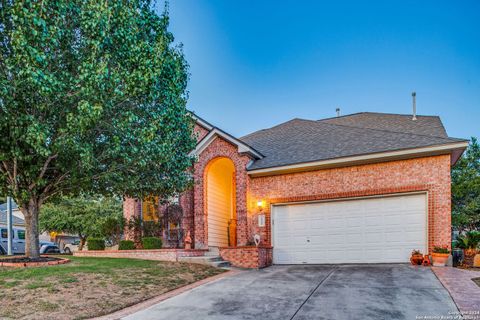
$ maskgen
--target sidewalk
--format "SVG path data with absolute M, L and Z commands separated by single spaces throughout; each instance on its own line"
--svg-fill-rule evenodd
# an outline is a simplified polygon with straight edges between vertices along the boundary
M 473 278 L 480 278 L 480 272 L 450 267 L 432 267 L 432 269 L 442 283 L 449 292 L 461 312 L 465 315 L 474 315 L 480 317 L 476 312 L 480 312 L 480 287 L 471 280 Z

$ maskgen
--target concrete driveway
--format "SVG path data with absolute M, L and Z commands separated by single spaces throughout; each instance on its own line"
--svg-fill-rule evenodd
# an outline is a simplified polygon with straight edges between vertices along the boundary
M 325 265 L 275 266 L 261 270 L 246 271 L 199 287 L 124 318 L 129 320 L 140 319 L 279 319 L 419 319 L 418 316 L 455 315 L 458 310 L 448 293 L 429 268 L 417 268 L 407 265 L 345 265 L 329 266 Z

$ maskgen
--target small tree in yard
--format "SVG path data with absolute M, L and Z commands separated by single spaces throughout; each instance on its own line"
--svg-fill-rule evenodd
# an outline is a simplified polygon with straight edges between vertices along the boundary
M 166 197 L 173 196 L 184 190 L 191 180 L 188 170 L 194 160 L 188 154 L 194 147 L 193 122 L 186 109 L 187 65 L 180 48 L 172 46 L 173 36 L 167 31 L 168 23 L 167 12 L 160 16 L 155 13 L 150 0 L 88 1 L 79 0 L 37 1 L 2 0 L 0 7 L 0 194 L 12 196 L 26 218 L 26 255 L 31 258 L 39 258 L 38 229 L 39 212 L 42 205 L 58 195 L 97 194 L 142 197 L 149 194 L 160 194 Z
M 472 138 L 468 148 L 462 157 L 452 169 L 452 225 L 460 231 L 480 230 L 480 146 L 476 138 Z
M 86 197 L 68 198 L 66 197 L 51 203 L 45 204 L 42 208 L 39 222 L 40 230 L 49 232 L 53 231 L 74 234 L 80 238 L 79 250 L 82 250 L 88 237 L 95 237 L 111 239 L 113 238 L 118 239 L 123 225 L 123 217 L 122 204 L 119 199 L 111 198 L 96 198 Z

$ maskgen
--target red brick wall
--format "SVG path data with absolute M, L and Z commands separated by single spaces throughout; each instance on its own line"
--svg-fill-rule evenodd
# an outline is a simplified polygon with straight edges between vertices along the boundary
M 435 245 L 451 245 L 450 228 L 451 224 L 450 181 L 450 155 L 437 156 L 340 168 L 329 169 L 307 172 L 264 177 L 250 178 L 248 201 L 250 232 L 258 232 L 261 236 L 261 244 L 269 246 L 271 242 L 270 215 L 270 205 L 276 203 L 329 199 L 387 194 L 415 191 L 428 191 L 428 220 L 429 250 Z M 265 200 L 266 227 L 258 229 L 256 216 L 259 211 L 256 204 L 258 200 Z
M 140 212 L 141 208 L 141 202 L 136 200 L 137 199 L 130 198 L 126 198 L 123 203 L 123 212 L 124 216 L 127 220 L 131 218 L 131 217 L 138 216 Z
M 183 210 L 182 226 L 185 232 L 184 236 L 186 236 L 189 231 L 192 239 L 192 243 L 194 243 L 194 214 L 193 189 L 191 189 L 186 191 L 181 195 L 179 199 L 179 203 Z
M 203 250 L 195 250 L 173 249 L 154 249 L 150 250 L 123 250 L 87 251 L 78 251 L 74 252 L 74 256 L 89 257 L 97 257 L 120 258 L 142 259 L 144 260 L 167 261 L 178 261 L 178 257 L 194 257 L 203 256 L 206 252 Z
M 200 155 L 198 161 L 194 166 L 194 199 L 195 227 L 194 238 L 195 248 L 200 249 L 208 247 L 208 231 L 206 205 L 204 200 L 206 193 L 204 186 L 207 168 L 209 164 L 213 160 L 223 157 L 229 158 L 234 163 L 235 169 L 236 201 L 237 235 L 237 245 L 245 245 L 247 241 L 247 207 L 246 203 L 247 199 L 248 177 L 246 171 L 246 166 L 251 159 L 250 156 L 238 154 L 238 148 L 221 138 L 217 137 Z
M 138 217 L 140 215 L 141 209 L 141 202 L 136 199 L 130 198 L 125 198 L 123 204 L 123 215 L 127 222 L 132 218 L 134 217 Z M 140 235 L 135 233 L 132 229 L 131 231 L 126 225 L 124 231 L 125 239 L 134 241 L 138 246 L 140 242 Z
M 201 126 L 197 124 L 195 124 L 194 129 L 194 133 L 198 136 L 197 141 L 198 141 L 202 140 L 208 133 L 210 131 Z
M 230 262 L 234 266 L 244 268 L 263 268 L 271 265 L 273 256 L 272 247 L 239 246 L 239 247 L 220 248 L 220 256 L 225 260 Z

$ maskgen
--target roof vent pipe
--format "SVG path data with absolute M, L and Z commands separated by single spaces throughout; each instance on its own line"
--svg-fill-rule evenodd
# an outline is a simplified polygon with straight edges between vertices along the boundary
M 340 115 L 340 108 L 336 108 L 336 116 L 339 117 Z
M 416 92 L 412 92 L 412 96 L 413 110 L 413 115 L 412 120 L 417 120 L 416 113 Z

